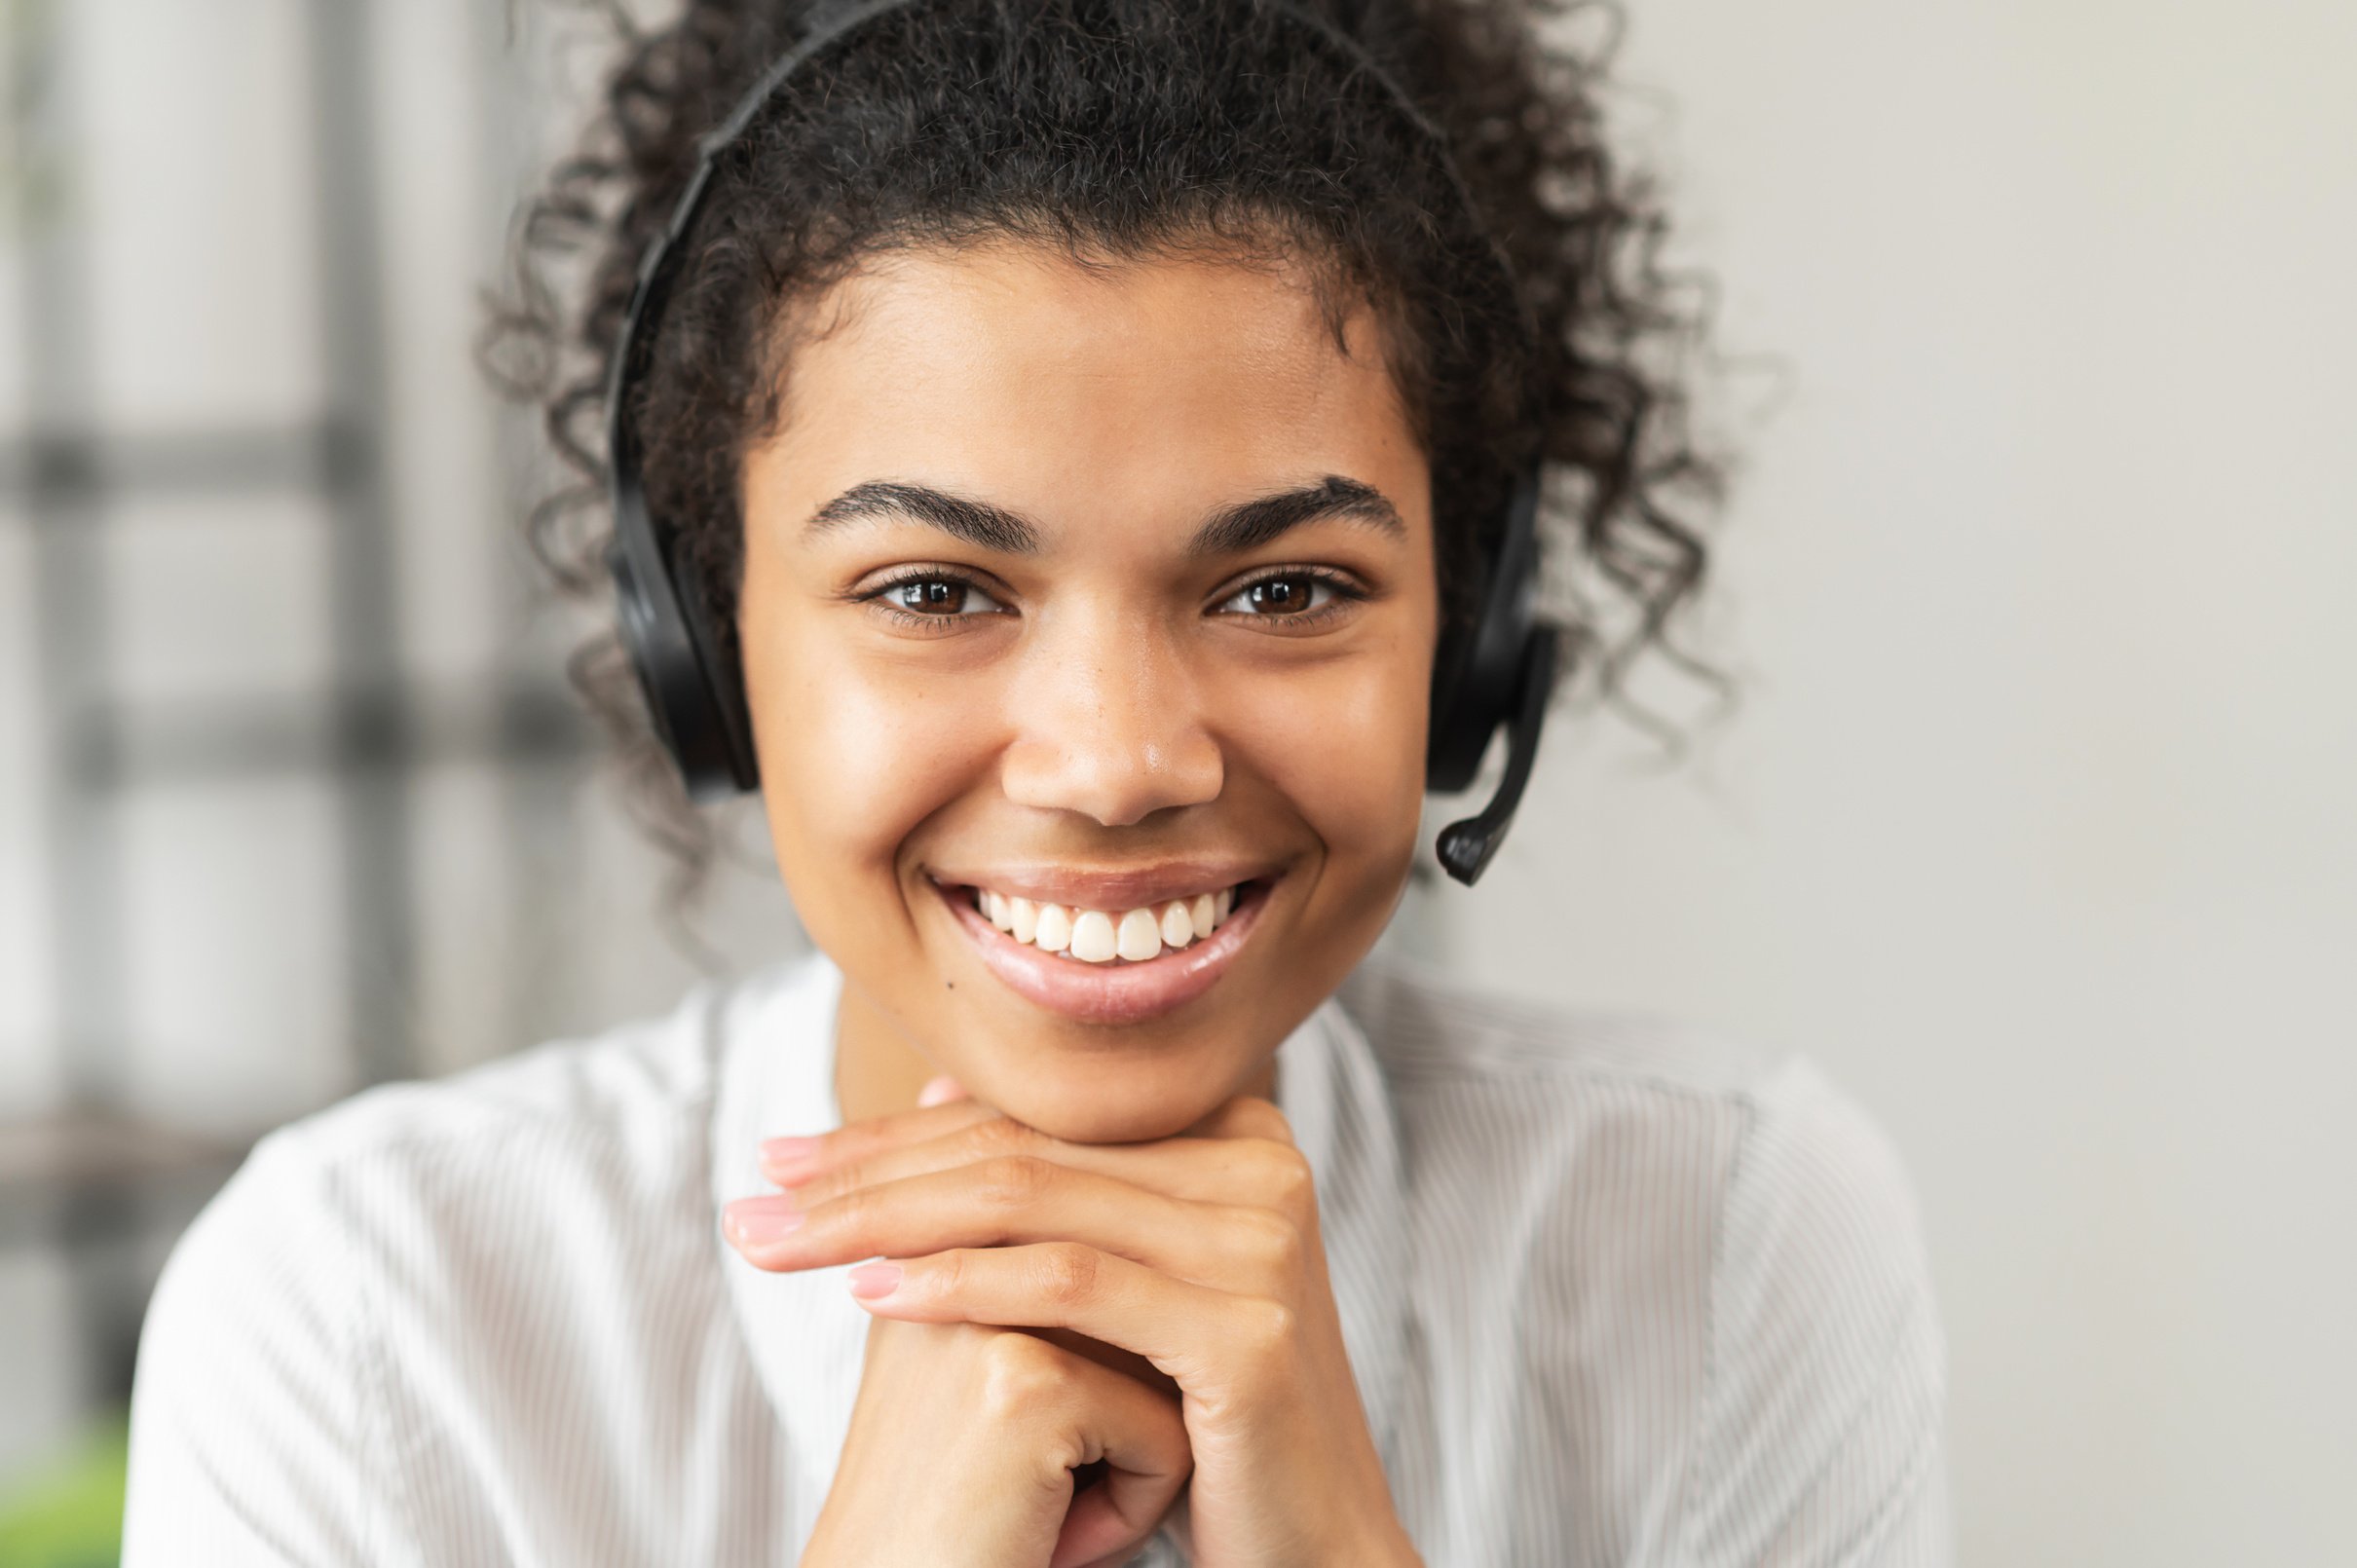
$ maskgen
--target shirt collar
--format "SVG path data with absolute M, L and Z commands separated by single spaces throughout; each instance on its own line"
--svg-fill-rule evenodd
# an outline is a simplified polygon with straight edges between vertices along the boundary
M 1285 1040 L 1278 1050 L 1275 1097 L 1314 1173 L 1324 1243 L 1346 1347 L 1378 1451 L 1390 1462 L 1404 1350 L 1407 1265 L 1397 1127 L 1381 1069 L 1362 1031 L 1331 997 Z M 715 1209 L 733 1198 L 770 1190 L 757 1168 L 757 1143 L 767 1137 L 830 1130 L 842 1124 L 833 1086 L 836 1014 L 843 977 L 824 954 L 812 954 L 749 987 L 730 1016 L 713 1119 L 712 1179 Z M 801 1519 L 814 1520 L 845 1440 L 863 1362 L 868 1317 L 852 1300 L 843 1278 L 850 1265 L 787 1274 L 767 1273 L 744 1261 L 719 1235 L 714 1237 L 740 1329 L 790 1447 Z

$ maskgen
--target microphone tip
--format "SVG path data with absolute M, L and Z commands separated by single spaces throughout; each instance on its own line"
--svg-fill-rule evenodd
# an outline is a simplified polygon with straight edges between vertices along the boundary
M 1497 836 L 1487 830 L 1477 820 L 1470 819 L 1448 824 L 1441 832 L 1436 844 L 1436 852 L 1444 870 L 1461 883 L 1471 886 L 1478 879 L 1496 847 Z

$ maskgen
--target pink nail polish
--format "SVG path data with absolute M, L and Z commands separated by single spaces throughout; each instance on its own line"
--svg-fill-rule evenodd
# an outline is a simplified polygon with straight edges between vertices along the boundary
M 852 1295 L 864 1299 L 876 1299 L 889 1294 L 898 1287 L 904 1272 L 902 1265 L 888 1262 L 875 1262 L 861 1265 L 850 1270 L 847 1277 Z
M 778 1175 L 789 1175 L 807 1169 L 816 1163 L 818 1148 L 821 1140 L 815 1137 L 782 1137 L 764 1140 L 759 1146 L 759 1157 L 766 1170 Z
M 736 1239 L 747 1245 L 762 1245 L 778 1240 L 801 1226 L 806 1216 L 789 1196 L 751 1197 L 732 1201 L 724 1207 L 728 1222 Z

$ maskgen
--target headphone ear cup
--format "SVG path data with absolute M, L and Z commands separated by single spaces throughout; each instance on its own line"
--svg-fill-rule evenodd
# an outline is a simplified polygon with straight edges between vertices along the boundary
M 1439 793 L 1457 793 L 1471 785 L 1495 725 L 1494 717 L 1483 712 L 1479 685 L 1469 678 L 1471 637 L 1458 633 L 1445 636 L 1436 658 L 1430 708 L 1426 789 Z
M 720 652 L 680 591 L 655 539 L 641 493 L 634 483 L 617 487 L 617 533 L 606 559 L 616 585 L 622 637 L 637 675 L 655 730 L 677 766 L 689 798 L 700 803 L 758 787 L 758 765 L 749 743 L 750 728 L 739 683 L 722 673 Z
M 1537 564 L 1535 533 L 1539 471 L 1535 465 L 1518 476 L 1499 541 L 1482 587 L 1479 617 L 1471 627 L 1443 638 L 1436 656 L 1429 724 L 1427 789 L 1452 794 L 1471 787 L 1493 733 L 1514 715 L 1534 628 L 1533 611 Z

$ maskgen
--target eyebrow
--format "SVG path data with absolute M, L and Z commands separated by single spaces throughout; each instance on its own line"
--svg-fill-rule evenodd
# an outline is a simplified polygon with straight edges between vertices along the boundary
M 1331 517 L 1361 522 L 1395 538 L 1404 538 L 1407 531 L 1395 506 L 1380 491 L 1361 481 L 1329 473 L 1317 482 L 1217 507 L 1199 525 L 1187 547 L 1196 556 L 1233 554 L 1256 548 L 1313 521 Z M 901 516 L 926 524 L 977 547 L 1006 554 L 1034 554 L 1041 548 L 1042 531 L 1031 519 L 1004 507 L 921 485 L 873 480 L 851 487 L 817 508 L 804 527 L 812 535 L 866 520 Z
M 860 521 L 901 515 L 930 525 L 980 548 L 1010 554 L 1036 553 L 1041 540 L 1038 526 L 1018 512 L 920 485 L 876 481 L 857 484 L 818 507 L 804 527 L 809 536 Z
M 1381 492 L 1363 482 L 1331 474 L 1313 484 L 1238 503 L 1215 510 L 1199 528 L 1188 548 L 1197 556 L 1238 553 L 1263 545 L 1303 524 L 1329 517 L 1360 521 L 1395 538 L 1405 539 L 1407 530 L 1395 507 Z

